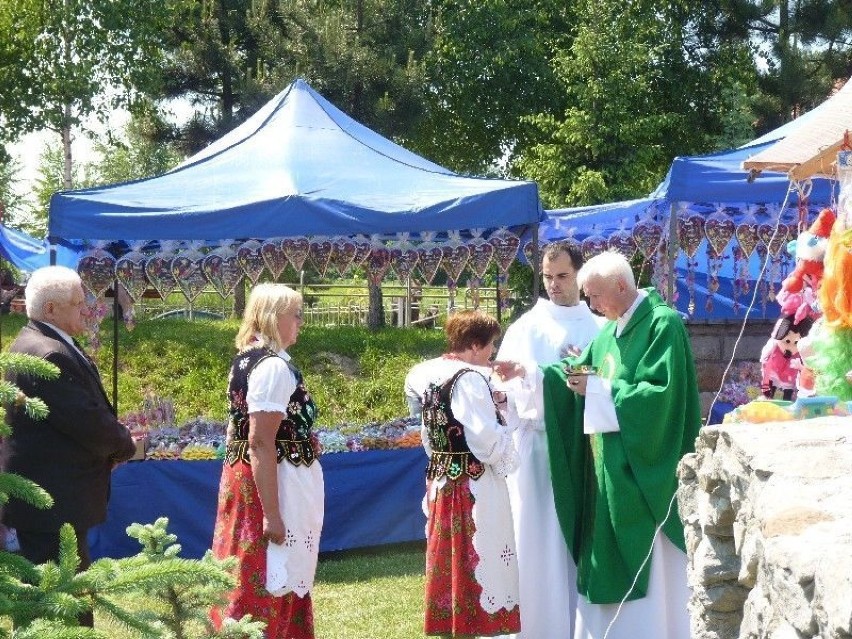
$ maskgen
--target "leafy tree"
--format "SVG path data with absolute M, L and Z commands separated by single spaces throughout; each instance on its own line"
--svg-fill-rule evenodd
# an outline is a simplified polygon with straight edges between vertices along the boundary
M 183 158 L 168 139 L 163 140 L 163 132 L 170 128 L 153 106 L 132 115 L 122 134 L 118 136 L 108 131 L 106 136 L 95 141 L 94 149 L 100 158 L 86 167 L 90 173 L 92 182 L 99 184 L 109 184 L 141 179 L 160 175 L 175 167 Z
M 643 195 L 651 191 L 663 176 L 673 156 L 711 150 L 718 141 L 743 136 L 739 143 L 747 140 L 748 105 L 734 99 L 755 84 L 748 49 L 718 42 L 701 29 L 705 10 L 689 0 L 676 0 L 662 4 L 649 0 L 625 4 L 614 0 L 584 0 L 576 11 L 581 18 L 570 46 L 556 54 L 555 69 L 565 90 L 568 105 L 562 114 L 541 113 L 528 119 L 539 130 L 539 141 L 524 151 L 511 168 L 514 172 L 538 181 L 545 206 L 583 205 Z M 723 118 L 732 104 L 738 104 L 737 118 Z
M 563 112 L 566 102 L 552 63 L 554 52 L 569 36 L 573 17 L 569 10 L 571 4 L 552 0 L 438 0 L 431 5 L 430 21 L 434 42 L 426 58 L 428 111 L 424 123 L 413 140 L 413 147 L 424 155 L 457 171 L 478 174 L 497 171 L 499 165 L 520 152 L 539 135 L 525 118 L 536 113 L 553 115 Z
M 63 149 L 63 187 L 70 188 L 72 184 L 71 129 L 84 125 L 88 117 L 93 116 L 106 120 L 112 110 L 120 106 L 134 107 L 141 89 L 150 85 L 162 59 L 161 34 L 174 17 L 174 7 L 183 0 L 62 0 L 58 3 L 39 0 L 3 0 L 0 4 L 0 108 L 3 136 L 10 140 L 31 131 L 50 130 L 61 134 Z
M 0 145 L 0 223 L 20 228 L 25 221 L 25 205 L 24 198 L 17 192 L 16 187 L 20 181 L 18 176 L 20 169 L 19 163 L 6 152 L 4 148 Z

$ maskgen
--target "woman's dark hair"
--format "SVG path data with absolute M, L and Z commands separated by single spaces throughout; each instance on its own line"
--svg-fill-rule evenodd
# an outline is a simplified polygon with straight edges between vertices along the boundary
M 447 339 L 449 352 L 461 352 L 473 346 L 484 346 L 501 334 L 500 326 L 496 319 L 478 310 L 464 310 L 452 314 L 447 321 L 445 327 L 445 332 Z

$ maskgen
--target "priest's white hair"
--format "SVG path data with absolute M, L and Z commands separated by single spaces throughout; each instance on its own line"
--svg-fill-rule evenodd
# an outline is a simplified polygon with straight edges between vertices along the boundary
M 577 284 L 581 289 L 589 279 L 596 277 L 621 280 L 627 285 L 629 289 L 636 290 L 635 279 L 631 265 L 621 253 L 611 250 L 599 254 L 589 259 L 577 273 Z

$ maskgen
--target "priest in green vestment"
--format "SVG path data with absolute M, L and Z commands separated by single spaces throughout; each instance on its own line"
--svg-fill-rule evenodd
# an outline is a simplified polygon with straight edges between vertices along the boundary
M 578 282 L 588 298 L 591 308 L 609 320 L 580 356 L 542 367 L 538 376 L 545 419 L 554 494 L 559 522 L 578 569 L 578 589 L 583 598 L 577 616 L 582 617 L 585 603 L 586 629 L 579 618 L 576 637 L 598 637 L 617 606 L 606 606 L 629 600 L 621 612 L 633 621 L 610 635 L 677 639 L 689 636 L 683 526 L 674 497 L 677 486 L 676 467 L 682 456 L 693 451 L 701 420 L 695 366 L 688 334 L 679 313 L 668 307 L 655 290 L 637 290 L 630 264 L 618 253 L 608 252 L 591 258 L 578 273 Z M 669 557 L 675 556 L 674 569 L 662 574 L 657 549 L 665 547 L 654 534 L 660 525 Z M 637 634 L 633 623 L 641 623 L 644 632 Z M 637 615 L 625 614 L 634 602 Z M 600 613 L 602 620 L 588 619 Z

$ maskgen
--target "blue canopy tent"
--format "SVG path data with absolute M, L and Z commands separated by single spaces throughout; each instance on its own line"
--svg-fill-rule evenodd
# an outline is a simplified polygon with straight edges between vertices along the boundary
M 744 161 L 820 116 L 821 105 L 797 119 L 738 148 L 706 155 L 675 158 L 665 178 L 647 198 L 590 206 L 546 211 L 548 218 L 540 227 L 540 238 L 543 242 L 571 236 L 579 241 L 593 235 L 608 237 L 620 229 L 630 231 L 639 220 L 652 216 L 668 230 L 671 212 L 681 210 L 707 217 L 721 210 L 737 224 L 749 215 L 756 223 L 781 221 L 788 224 L 796 224 L 800 199 L 811 214 L 835 200 L 836 183 L 820 178 L 794 185 L 784 174 L 763 174 L 757 180 L 741 167 Z M 712 297 L 712 310 L 707 310 L 704 304 L 696 303 L 691 314 L 687 307 L 691 297 L 687 288 L 688 258 L 681 252 L 675 264 L 677 276 L 677 307 L 683 313 L 702 319 L 727 319 L 741 317 L 752 296 L 751 291 L 737 301 L 733 299 L 736 275 L 730 255 L 724 260 L 719 273 L 719 289 Z M 706 255 L 706 238 L 697 251 L 695 297 L 702 298 L 711 295 L 707 288 L 707 269 L 701 256 Z M 748 278 L 753 282 L 760 274 L 763 263 L 755 251 L 747 261 Z M 778 313 L 777 303 L 763 301 L 757 303 L 759 314 L 775 318 Z M 784 210 L 777 210 L 785 203 Z
M 302 80 L 296 80 L 249 119 L 172 171 L 157 177 L 111 186 L 55 193 L 50 202 L 49 238 L 53 241 L 88 240 L 220 240 L 224 238 L 261 238 L 307 236 L 393 235 L 400 232 L 419 233 L 520 226 L 538 223 L 543 217 L 536 183 L 461 176 L 420 157 L 363 126 L 332 105 Z

